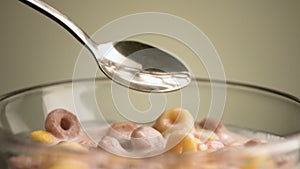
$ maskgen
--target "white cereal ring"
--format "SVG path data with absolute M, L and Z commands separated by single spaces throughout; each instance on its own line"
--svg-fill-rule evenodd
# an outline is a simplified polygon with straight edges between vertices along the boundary
M 150 152 L 156 152 L 160 151 L 164 149 L 165 143 L 164 139 L 160 132 L 149 126 L 142 126 L 137 128 L 132 132 L 131 137 L 131 145 L 134 150 Z
M 117 139 L 113 137 L 108 136 L 104 136 L 100 141 L 98 144 L 98 147 L 103 149 L 111 153 L 118 154 L 118 155 L 122 155 L 127 154 L 127 151 L 122 147 Z
M 122 146 L 126 149 L 130 149 L 131 147 L 130 142 L 130 138 L 131 134 L 137 127 L 137 125 L 133 123 L 129 122 L 117 122 L 113 124 L 112 124 L 107 133 L 107 137 L 108 136 L 112 137 L 118 140 L 121 145 Z

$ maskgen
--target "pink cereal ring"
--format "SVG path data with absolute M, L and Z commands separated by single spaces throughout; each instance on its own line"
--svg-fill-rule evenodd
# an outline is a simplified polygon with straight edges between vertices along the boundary
M 215 140 L 211 140 L 206 143 L 206 144 L 209 149 L 213 149 L 217 150 L 223 148 L 224 146 L 224 145 L 221 141 Z
M 107 134 L 107 135 L 115 138 L 120 141 L 120 140 L 124 139 L 128 139 L 129 141 L 131 133 L 137 128 L 136 124 L 129 122 L 117 122 L 113 124 L 112 124 L 110 129 Z
M 40 160 L 34 159 L 30 157 L 22 155 L 19 156 L 10 157 L 8 160 L 8 162 L 9 168 L 14 169 L 37 169 L 42 168 L 42 164 Z
M 256 138 L 249 140 L 243 145 L 248 146 L 253 146 L 259 144 L 263 144 L 267 142 L 267 141 L 262 139 Z
M 69 139 L 74 138 L 79 135 L 80 129 L 80 125 L 78 120 L 76 116 L 70 112 L 64 109 L 56 109 L 52 111 L 48 114 L 48 115 L 45 122 L 45 130 L 51 133 L 56 137 L 62 139 Z

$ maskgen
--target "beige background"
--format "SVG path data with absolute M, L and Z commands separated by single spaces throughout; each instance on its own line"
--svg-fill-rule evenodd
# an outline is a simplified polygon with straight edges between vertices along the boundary
M 300 97 L 300 12 L 300 0 L 229 0 L 225 1 L 209 0 L 153 0 L 149 1 L 143 0 L 67 0 L 44 0 L 56 8 L 62 11 L 91 35 L 104 25 L 122 16 L 142 12 L 164 12 L 179 16 L 191 22 L 204 32 L 215 46 L 221 58 L 225 71 L 228 80 L 240 81 L 270 87 L 290 93 Z M 75 63 L 82 46 L 73 37 L 58 25 L 39 13 L 34 11 L 16 0 L 1 0 L 0 5 L 1 36 L 0 83 L 0 94 L 30 86 L 60 80 L 71 79 Z M 199 71 L 197 75 L 205 78 L 207 73 Z M 183 54 L 179 56 L 184 60 L 188 60 L 188 55 Z M 167 48 L 172 49 L 172 42 Z M 102 76 L 101 71 L 97 75 Z

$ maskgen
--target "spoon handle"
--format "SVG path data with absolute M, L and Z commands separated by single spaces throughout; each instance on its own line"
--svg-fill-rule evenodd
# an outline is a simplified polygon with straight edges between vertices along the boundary
M 59 24 L 72 34 L 78 41 L 84 45 L 86 45 L 87 48 L 93 52 L 95 49 L 96 51 L 96 46 L 97 46 L 95 42 L 91 40 L 89 36 L 82 30 L 69 19 L 64 15 L 60 12 L 44 2 L 39 0 L 20 0 L 20 1 L 29 6 L 37 10 L 50 18 Z

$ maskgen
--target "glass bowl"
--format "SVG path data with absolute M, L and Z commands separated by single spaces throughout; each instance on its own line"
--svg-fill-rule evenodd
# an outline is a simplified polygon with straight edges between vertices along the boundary
M 190 169 L 197 168 L 210 169 L 219 168 L 242 169 L 267 168 L 299 168 L 300 136 L 300 127 L 299 123 L 300 117 L 300 100 L 292 95 L 264 87 L 236 82 L 213 80 L 197 78 L 186 88 L 170 93 L 152 94 L 133 91 L 118 85 L 104 78 L 91 79 L 70 80 L 35 86 L 6 94 L 0 97 L 0 131 L 1 159 L 0 168 L 13 168 L 24 169 L 31 168 L 54 169 L 55 165 L 63 159 L 70 162 L 61 167 L 70 168 L 108 169 L 119 168 L 181 168 Z M 95 126 L 109 125 L 111 123 L 121 121 L 131 121 L 141 124 L 147 124 L 151 125 L 164 109 L 182 107 L 192 112 L 196 123 L 207 117 L 218 119 L 231 131 L 246 137 L 266 139 L 268 143 L 248 147 L 229 149 L 215 153 L 187 153 L 179 155 L 169 154 L 159 154 L 152 157 L 139 158 L 123 157 L 103 151 L 92 150 L 88 152 L 59 148 L 29 141 L 28 137 L 30 132 L 38 130 L 44 130 L 44 124 L 46 116 L 53 108 L 64 108 L 76 114 L 80 121 L 83 131 L 90 135 Z M 15 157 L 19 157 L 20 164 L 11 167 L 10 160 Z M 38 161 L 43 161 L 43 166 L 39 165 Z M 219 93 L 220 98 L 224 97 L 224 100 L 218 98 Z

